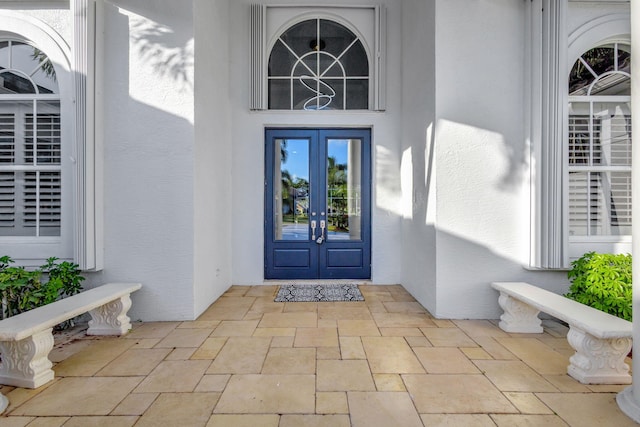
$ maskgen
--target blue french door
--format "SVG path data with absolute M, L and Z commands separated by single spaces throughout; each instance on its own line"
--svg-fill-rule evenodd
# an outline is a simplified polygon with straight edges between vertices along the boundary
M 266 129 L 265 226 L 265 279 L 370 279 L 371 269 L 371 213 L 370 129 Z

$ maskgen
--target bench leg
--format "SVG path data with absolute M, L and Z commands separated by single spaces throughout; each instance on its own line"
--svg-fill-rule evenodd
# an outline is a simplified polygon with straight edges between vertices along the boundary
M 8 406 L 9 404 L 8 398 L 0 393 L 0 413 L 1 415 Z
M 632 340 L 628 338 L 600 339 L 571 325 L 567 336 L 568 342 L 577 351 L 570 359 L 570 364 L 568 368 L 568 374 L 583 384 L 629 384 L 633 381 L 629 371 L 629 366 L 624 362 L 632 346 Z
M 541 320 L 538 318 L 539 310 L 524 303 L 501 292 L 498 301 L 501 308 L 505 312 L 501 315 L 499 325 L 502 330 L 512 333 L 543 333 L 543 328 L 541 325 Z
M 54 372 L 51 368 L 52 364 L 48 357 L 49 353 L 53 349 L 54 341 L 51 327 L 43 331 L 36 333 L 32 336 L 19 341 L 0 341 L 0 353 L 2 356 L 2 363 L 0 366 L 0 383 L 2 384 L 25 388 L 37 388 L 50 381 L 54 378 Z
M 128 332 L 131 328 L 130 318 L 126 315 L 132 304 L 129 294 L 88 312 L 92 315 L 92 319 L 88 324 L 87 335 L 122 335 Z

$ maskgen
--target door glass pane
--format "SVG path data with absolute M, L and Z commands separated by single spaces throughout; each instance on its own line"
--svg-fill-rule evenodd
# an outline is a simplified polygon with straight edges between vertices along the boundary
M 362 202 L 361 189 L 361 167 L 362 160 L 361 141 L 357 139 L 329 139 L 327 149 L 327 200 L 328 240 L 361 240 L 361 206 Z
M 276 139 L 274 158 L 274 180 L 273 184 L 275 201 L 274 205 L 274 235 L 276 240 L 309 240 L 309 221 L 308 217 L 309 197 L 309 141 L 305 139 Z

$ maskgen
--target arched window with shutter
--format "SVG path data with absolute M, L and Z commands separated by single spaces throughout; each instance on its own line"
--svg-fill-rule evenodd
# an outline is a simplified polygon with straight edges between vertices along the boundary
M 591 243 L 595 241 L 615 243 L 625 236 L 631 236 L 631 147 L 630 77 L 630 46 L 622 43 L 610 43 L 593 48 L 583 53 L 573 65 L 569 78 L 568 166 L 568 225 L 570 245 L 579 246 L 574 252 L 575 257 L 588 247 L 580 248 L 580 243 Z M 608 248 L 608 251 L 620 251 L 615 248 Z
M 0 236 L 40 238 L 61 235 L 61 130 L 60 97 L 55 70 L 49 58 L 35 46 L 20 40 L 5 39 L 0 41 Z

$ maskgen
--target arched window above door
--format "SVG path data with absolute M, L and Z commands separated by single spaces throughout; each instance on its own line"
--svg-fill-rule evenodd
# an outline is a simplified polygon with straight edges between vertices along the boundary
M 363 43 L 355 33 L 340 23 L 325 19 L 316 18 L 302 21 L 291 26 L 278 37 L 270 53 L 268 64 L 268 89 L 269 109 L 302 110 L 338 110 L 369 109 L 369 59 Z
M 385 110 L 386 13 L 384 6 L 341 6 L 322 7 L 254 4 L 251 8 L 251 47 L 251 91 L 250 110 L 329 110 L 333 111 L 350 110 Z

